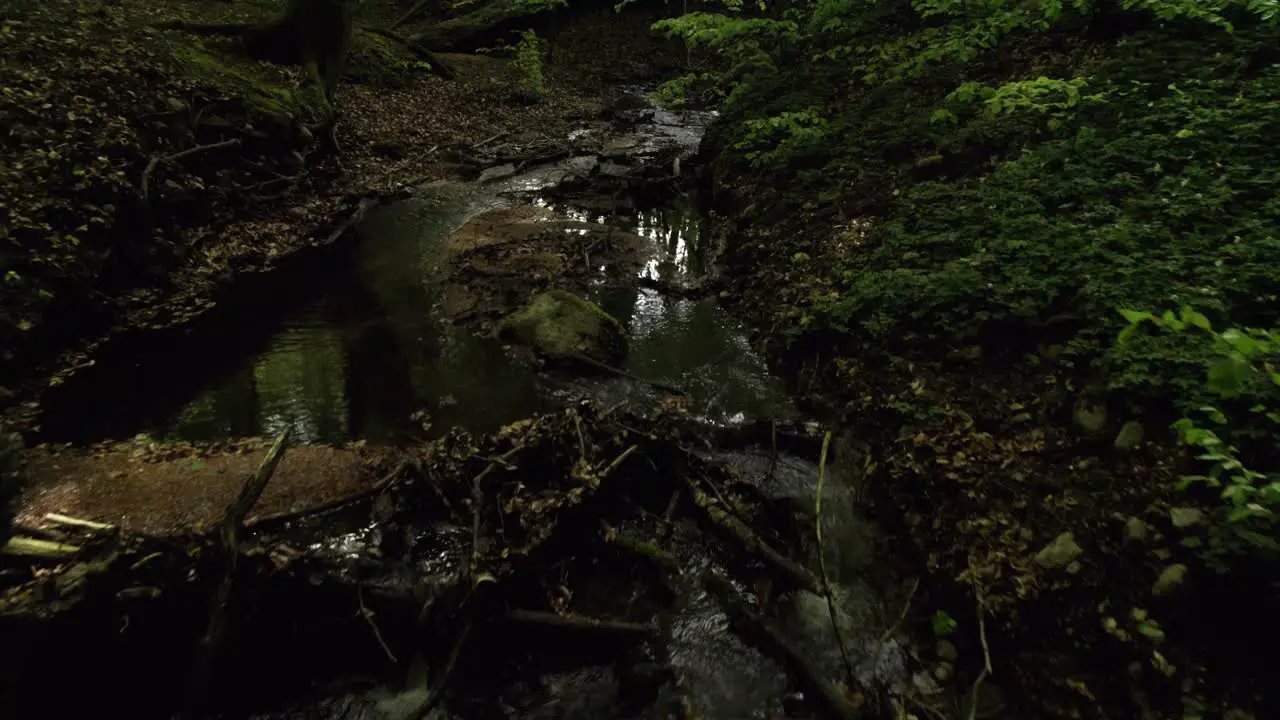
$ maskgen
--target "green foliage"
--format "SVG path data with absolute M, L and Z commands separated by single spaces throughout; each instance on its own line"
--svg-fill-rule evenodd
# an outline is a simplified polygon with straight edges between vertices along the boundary
M 1153 326 L 1183 342 L 1208 342 L 1212 352 L 1203 377 L 1203 387 L 1215 401 L 1198 406 L 1172 425 L 1180 442 L 1200 453 L 1195 457 L 1207 469 L 1202 473 L 1183 475 L 1178 482 L 1181 490 L 1203 485 L 1217 492 L 1221 505 L 1206 545 L 1197 537 L 1187 538 L 1190 545 L 1200 548 L 1213 566 L 1224 568 L 1232 554 L 1257 553 L 1273 559 L 1280 558 L 1280 536 L 1276 513 L 1280 510 L 1280 472 L 1276 471 L 1280 456 L 1280 332 L 1234 328 L 1218 333 L 1207 317 L 1186 306 L 1176 315 L 1169 310 L 1159 316 L 1143 311 L 1121 310 L 1129 325 L 1120 333 L 1119 344 L 1131 342 L 1143 326 Z
M 932 617 L 931 624 L 933 632 L 936 636 L 943 637 L 950 635 L 957 629 L 958 625 L 957 621 L 947 613 L 939 609 Z
M 514 48 L 514 65 L 520 73 L 522 88 L 534 96 L 541 97 L 547 93 L 543 72 L 544 64 L 544 51 L 542 42 L 533 30 L 526 30 L 521 33 L 521 38 Z

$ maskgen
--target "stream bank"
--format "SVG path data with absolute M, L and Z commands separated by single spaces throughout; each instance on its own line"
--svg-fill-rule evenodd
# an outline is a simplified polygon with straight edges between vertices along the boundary
M 199 702 L 230 717 L 417 717 L 433 707 L 444 717 L 839 717 L 891 708 L 906 694 L 938 690 L 895 621 L 912 597 L 861 503 L 861 457 L 849 442 L 823 443 L 821 428 L 792 406 L 788 384 L 770 374 L 740 325 L 719 306 L 718 250 L 685 183 L 707 115 L 668 113 L 645 105 L 639 88 L 611 120 L 584 124 L 535 159 L 517 144 L 493 143 L 475 180 L 432 182 L 398 203 L 370 209 L 345 241 L 266 279 L 261 294 L 225 304 L 184 336 L 170 333 L 107 356 L 47 394 L 40 426 L 49 442 L 118 439 L 101 447 L 108 458 L 135 451 L 160 454 L 147 491 L 186 498 L 222 529 L 146 527 L 166 535 L 139 534 L 108 506 L 29 504 L 22 531 L 76 550 L 51 551 L 59 568 L 43 581 L 18 565 L 6 570 L 2 622 L 31 641 L 31 654 L 6 659 L 4 708 L 29 709 L 49 688 L 29 672 L 85 639 L 71 631 L 73 621 L 136 673 L 171 689 L 130 706 L 138 682 L 78 659 L 63 671 L 92 678 L 92 703 L 157 716 L 190 699 L 180 675 L 195 666 L 210 593 L 232 578 L 231 631 L 205 684 L 233 690 Z M 492 334 L 500 319 L 547 289 L 577 293 L 596 302 L 628 330 L 628 351 L 612 370 L 556 361 L 498 342 Z M 230 467 L 211 448 L 234 447 L 234 436 L 281 432 L 295 437 L 301 470 L 278 466 L 286 485 L 239 516 L 215 514 L 248 462 L 265 462 L 265 442 Z M 298 514 L 296 492 L 337 498 L 336 490 L 363 490 L 355 502 Z M 297 483 L 315 457 L 349 470 L 338 482 Z M 250 534 L 234 550 L 236 573 L 221 571 L 227 523 Z M 50 469 L 47 448 L 40 450 L 46 488 L 83 455 L 65 449 L 68 467 Z M 112 527 L 66 526 L 40 512 L 52 509 Z M 818 476 L 825 478 L 822 513 L 815 517 Z M 156 668 L 156 657 L 193 659 Z M 825 576 L 834 586 L 831 606 L 824 599 Z M 201 474 L 222 469 L 217 488 Z

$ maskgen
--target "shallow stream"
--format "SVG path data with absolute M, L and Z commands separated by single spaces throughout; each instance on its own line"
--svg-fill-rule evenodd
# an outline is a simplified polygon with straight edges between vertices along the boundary
M 498 339 L 454 319 L 447 290 L 450 242 L 478 222 L 515 216 L 573 236 L 591 226 L 612 227 L 645 240 L 637 270 L 625 277 L 599 257 L 586 294 L 621 322 L 629 336 L 629 350 L 619 369 L 637 378 L 680 387 L 688 396 L 687 413 L 710 427 L 735 427 L 758 421 L 800 421 L 784 381 L 774 376 L 748 342 L 748 331 L 718 304 L 714 293 L 684 292 L 712 279 L 719 251 L 691 194 L 651 198 L 639 193 L 582 193 L 582 178 L 616 178 L 654 165 L 675 169 L 694 152 L 704 117 L 684 117 L 650 109 L 625 134 L 596 140 L 598 151 L 524 171 L 496 164 L 475 181 L 433 185 L 405 201 L 375 209 L 357 226 L 358 241 L 329 252 L 323 265 L 284 278 L 266 302 L 204 334 L 102 366 L 66 394 L 44 421 L 48 439 L 82 441 L 147 434 L 157 439 L 203 441 L 276 433 L 289 426 L 298 442 L 336 444 L 356 440 L 391 444 L 418 433 L 426 416 L 433 435 L 458 426 L 478 433 L 586 397 L 606 407 L 656 405 L 668 394 L 636 378 L 539 368 L 516 360 Z M 672 540 L 687 577 L 677 601 L 659 615 L 664 631 L 658 661 L 670 667 L 696 716 L 708 720 L 779 717 L 790 683 L 782 667 L 731 633 L 729 620 L 696 580 L 717 563 L 705 546 L 679 546 L 679 532 Z M 872 562 L 868 527 L 851 501 L 853 472 L 836 459 L 827 490 L 834 497 L 824 514 L 843 596 L 844 640 L 853 645 L 858 674 L 880 681 L 898 681 L 904 672 L 904 649 L 886 635 L 886 603 L 863 572 Z M 546 673 L 535 687 L 511 697 L 516 718 L 622 717 L 615 701 L 613 669 L 605 666 Z M 816 459 L 727 447 L 702 453 L 704 459 L 736 466 L 768 497 L 811 510 L 817 475 Z M 780 612 L 780 624 L 833 678 L 839 675 L 839 654 L 823 602 L 796 594 Z M 353 556 L 377 547 L 378 527 L 347 518 L 346 523 L 300 528 L 312 551 Z M 274 717 L 397 717 L 395 695 L 380 694 L 330 699 Z M 455 529 L 442 529 L 438 562 L 422 572 L 450 572 L 463 548 Z M 571 140 L 579 143 L 611 131 L 595 125 Z M 78 407 L 74 418 L 55 408 Z

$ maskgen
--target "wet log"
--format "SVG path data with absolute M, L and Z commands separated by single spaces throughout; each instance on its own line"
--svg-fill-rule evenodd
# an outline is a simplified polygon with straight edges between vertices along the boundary
M 772 628 L 766 620 L 752 610 L 727 579 L 714 573 L 707 573 L 704 583 L 708 591 L 718 602 L 730 618 L 745 641 L 777 660 L 795 676 L 807 695 L 811 696 L 820 716 L 834 720 L 858 720 L 861 716 L 858 711 L 809 659 L 811 654 L 793 644 Z
M 703 517 L 724 535 L 735 541 L 744 551 L 762 562 L 774 572 L 796 587 L 812 592 L 817 595 L 823 595 L 823 585 L 818 577 L 794 561 L 784 556 L 765 542 L 743 522 L 709 496 L 697 488 L 692 478 L 686 478 L 687 490 L 694 503 L 702 512 Z
M 612 620 L 607 620 L 569 614 L 565 615 L 537 611 L 517 609 L 509 612 L 506 617 L 510 621 L 524 624 L 535 625 L 554 630 L 586 631 L 610 634 L 652 636 L 657 634 L 658 630 L 655 626 Z
M 79 546 L 52 541 L 22 536 L 18 536 L 9 539 L 2 551 L 4 555 L 47 560 L 62 560 L 72 557 L 82 550 Z

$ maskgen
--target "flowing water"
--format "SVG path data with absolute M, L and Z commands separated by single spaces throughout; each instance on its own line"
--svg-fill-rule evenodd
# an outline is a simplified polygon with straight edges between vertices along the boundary
M 432 186 L 411 199 L 373 210 L 357 228 L 359 241 L 326 255 L 324 267 L 284 278 L 269 301 L 199 337 L 138 353 L 98 369 L 87 382 L 66 391 L 63 406 L 79 408 L 73 417 L 53 411 L 44 423 L 49 439 L 86 440 L 148 434 L 158 439 L 201 441 L 275 433 L 289 426 L 300 443 L 395 442 L 418 427 L 411 415 L 426 409 L 437 432 L 456 427 L 482 432 L 586 396 L 606 405 L 654 403 L 662 396 L 651 384 L 620 377 L 540 372 L 512 359 L 500 342 L 454 324 L 442 311 L 448 238 L 479 216 L 501 209 L 530 208 L 546 222 L 615 226 L 647 240 L 639 277 L 620 283 L 601 268 L 587 295 L 620 321 L 629 334 L 629 348 L 620 368 L 635 376 L 678 386 L 688 392 L 690 414 L 715 427 L 798 417 L 785 387 L 749 344 L 747 331 L 712 298 L 643 287 L 694 287 L 714 273 L 718 252 L 693 197 L 683 195 L 648 204 L 575 201 L 557 187 L 594 167 L 601 176 L 615 174 L 608 152 L 629 153 L 632 161 L 675 147 L 694 148 L 701 128 L 659 110 L 600 157 L 580 158 L 519 174 L 505 167 L 486 172 L 482 182 Z M 702 573 L 717 565 L 705 547 L 673 543 L 686 572 L 678 601 L 662 614 L 664 658 L 699 717 L 711 720 L 776 717 L 789 683 L 782 668 L 730 632 L 728 618 L 697 582 Z M 883 602 L 864 577 L 871 545 L 848 500 L 830 503 L 823 519 L 845 556 L 834 559 L 844 596 L 844 630 L 857 646 L 858 671 L 868 679 L 901 676 L 902 649 L 879 637 L 885 626 Z M 619 717 L 612 668 L 589 667 L 545 674 L 536 692 L 525 693 L 520 717 Z M 725 450 L 703 454 L 705 459 L 738 467 L 768 496 L 811 508 L 818 469 L 810 459 Z M 786 604 L 783 626 L 837 677 L 839 657 L 823 602 L 796 594 Z M 377 546 L 378 527 L 357 521 L 304 529 L 310 550 L 357 558 Z M 395 717 L 395 701 L 351 696 L 278 717 Z M 455 529 L 442 530 L 430 573 L 448 571 L 465 545 Z M 852 495 L 834 468 L 828 493 Z

